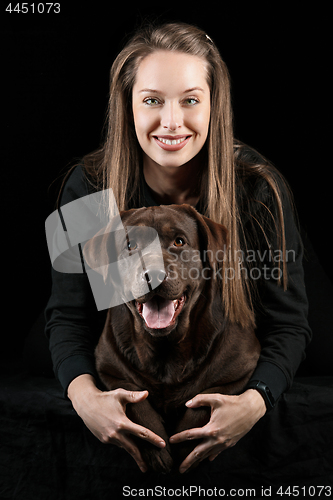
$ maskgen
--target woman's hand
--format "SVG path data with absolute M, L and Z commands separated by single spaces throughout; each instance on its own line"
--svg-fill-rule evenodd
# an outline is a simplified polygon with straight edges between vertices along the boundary
M 113 444 L 125 449 L 134 459 L 142 472 L 146 472 L 147 468 L 138 448 L 129 436 L 131 434 L 146 440 L 160 448 L 165 447 L 165 442 L 157 435 L 150 430 L 134 423 L 126 416 L 125 410 L 128 403 L 137 403 L 144 400 L 148 395 L 148 391 L 128 391 L 124 389 L 117 389 L 112 391 L 106 392 L 101 391 L 96 387 L 94 378 L 88 374 L 84 374 L 73 380 L 69 386 L 68 391 L 68 396 L 72 403 L 75 410 L 82 419 L 88 428 L 101 442 L 106 443 Z
M 211 406 L 211 415 L 210 420 L 204 427 L 187 430 L 174 435 L 170 439 L 171 444 L 193 439 L 203 439 L 200 443 L 188 456 L 181 465 L 179 470 L 182 474 L 194 464 L 207 458 L 211 461 L 215 459 L 221 451 L 233 446 L 241 439 L 266 412 L 265 402 L 259 392 L 253 389 L 249 389 L 239 396 L 230 396 L 219 394 L 199 394 L 185 404 L 190 408 L 194 408 L 202 406 Z

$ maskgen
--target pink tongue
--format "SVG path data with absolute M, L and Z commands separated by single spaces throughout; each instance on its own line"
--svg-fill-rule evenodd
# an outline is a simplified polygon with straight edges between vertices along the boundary
M 143 304 L 142 315 L 148 327 L 153 328 L 159 329 L 167 327 L 171 322 L 174 315 L 174 305 L 173 301 L 169 300 L 159 297 L 154 297 L 154 298 Z

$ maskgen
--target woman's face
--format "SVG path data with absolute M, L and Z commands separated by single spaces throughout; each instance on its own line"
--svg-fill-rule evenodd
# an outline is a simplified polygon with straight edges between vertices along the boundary
M 132 96 L 134 123 L 137 137 L 144 154 L 144 162 L 152 161 L 162 166 L 169 167 L 178 167 L 188 162 L 196 156 L 202 148 L 207 138 L 210 118 L 210 92 L 207 79 L 206 61 L 198 57 L 178 52 L 162 51 L 157 51 L 143 59 L 138 68 Z

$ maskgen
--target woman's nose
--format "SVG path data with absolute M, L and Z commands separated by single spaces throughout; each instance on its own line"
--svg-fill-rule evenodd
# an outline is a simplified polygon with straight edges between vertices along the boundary
M 164 105 L 162 111 L 161 122 L 161 126 L 166 129 L 173 131 L 179 128 L 183 125 L 183 114 L 180 106 L 176 103 L 169 102 Z

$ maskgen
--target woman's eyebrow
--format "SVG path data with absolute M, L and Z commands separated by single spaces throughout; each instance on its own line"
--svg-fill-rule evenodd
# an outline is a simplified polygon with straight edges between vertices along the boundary
M 153 93 L 161 93 L 161 92 L 155 89 L 152 89 L 147 88 L 140 90 L 139 93 L 146 93 L 144 92 Z
M 184 91 L 184 95 L 186 93 L 192 92 L 196 90 L 198 90 L 204 93 L 205 92 L 203 88 L 199 87 L 195 87 L 188 89 Z
M 139 93 L 156 93 L 161 94 L 164 93 L 156 89 L 143 88 L 145 89 L 140 90 Z M 188 89 L 183 92 L 183 94 L 184 94 L 198 90 L 204 93 L 204 89 L 200 87 L 194 87 L 189 89 Z

